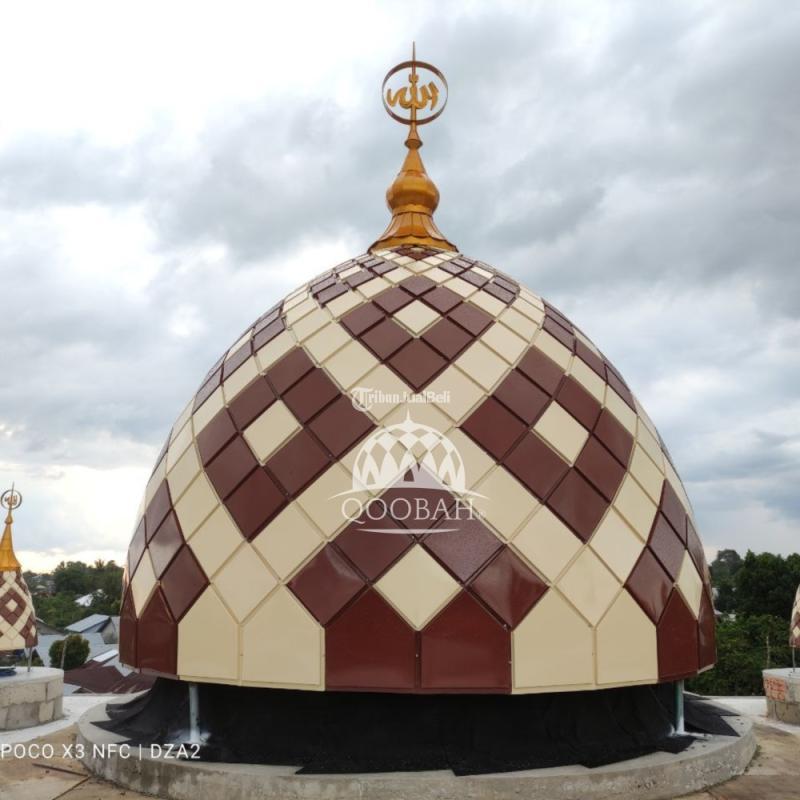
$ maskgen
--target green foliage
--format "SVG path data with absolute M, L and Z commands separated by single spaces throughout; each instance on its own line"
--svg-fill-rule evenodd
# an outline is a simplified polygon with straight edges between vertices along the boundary
M 69 561 L 71 562 L 62 562 L 53 570 L 54 588 L 56 594 L 70 594 L 76 596 L 81 596 L 88 593 L 92 588 L 89 581 L 89 574 L 90 568 L 86 563 Z
M 749 550 L 743 559 L 734 550 L 721 550 L 710 566 L 713 584 L 717 592 L 715 603 L 717 610 L 724 614 L 717 624 L 717 663 L 715 667 L 687 683 L 691 691 L 715 695 L 763 695 L 762 669 L 772 667 L 782 667 L 791 665 L 791 654 L 788 645 L 790 611 L 796 589 L 800 581 L 800 555 L 794 554 L 787 557 L 768 553 L 755 554 Z
M 58 628 L 63 628 L 93 613 L 112 615 L 119 615 L 122 575 L 123 569 L 113 561 L 106 562 L 99 560 L 90 565 L 77 561 L 61 562 L 52 573 L 53 583 L 53 594 L 37 591 L 38 580 L 41 576 L 30 575 L 28 582 L 33 594 L 37 616 L 48 624 Z M 89 607 L 81 607 L 74 602 L 76 598 L 91 593 L 95 595 Z
M 98 590 L 95 594 L 92 602 L 89 607 L 85 609 L 85 615 L 97 613 L 112 616 L 119 615 L 120 611 L 121 600 L 119 590 L 115 596 L 109 597 L 104 590 Z
M 114 597 L 120 594 L 122 570 L 114 561 L 105 562 L 97 559 L 91 566 L 79 561 L 62 562 L 53 570 L 54 588 L 55 594 L 69 594 L 80 596 L 101 590 L 108 598 Z
M 75 603 L 72 595 L 34 596 L 34 605 L 37 617 L 53 627 L 62 629 L 86 616 L 86 609 L 82 608 Z
M 90 648 L 89 642 L 84 638 L 77 634 L 71 634 L 64 640 L 56 640 L 50 647 L 49 652 L 50 666 L 58 668 L 62 666 L 61 662 L 62 656 L 62 649 L 66 640 L 66 651 L 64 657 L 63 669 L 68 670 L 76 668 L 84 664 L 89 656 Z
M 687 687 L 690 691 L 712 695 L 763 695 L 762 669 L 772 667 L 791 666 L 791 656 L 788 644 L 788 621 L 783 618 L 763 614 L 722 618 L 717 625 L 717 666 L 687 682 Z
M 729 549 L 721 549 L 710 566 L 715 582 L 720 579 L 728 578 L 732 579 L 742 566 L 743 562 L 742 558 L 735 550 Z
M 793 601 L 797 587 L 800 582 L 800 554 L 795 554 L 785 557 L 769 553 L 755 554 L 749 550 L 734 577 L 735 610 L 737 614 L 758 615 L 768 614 L 783 619 L 787 630 Z
M 724 549 L 719 551 L 715 559 L 710 566 L 714 586 L 717 590 L 717 594 L 715 606 L 722 613 L 735 611 L 735 598 L 734 579 L 743 564 L 742 558 L 735 550 Z

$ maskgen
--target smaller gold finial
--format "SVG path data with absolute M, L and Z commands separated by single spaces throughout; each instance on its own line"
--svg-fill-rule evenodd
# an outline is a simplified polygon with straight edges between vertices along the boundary
M 0 497 L 0 505 L 8 511 L 7 515 L 5 519 L 5 526 L 3 534 L 0 540 L 0 572 L 6 571 L 19 570 L 21 566 L 14 553 L 12 537 L 12 531 L 13 517 L 12 512 L 22 504 L 22 496 L 15 488 L 13 483 L 12 488 L 3 493 Z
M 396 121 L 409 126 L 409 132 L 405 142 L 408 152 L 400 171 L 386 193 L 387 203 L 392 213 L 392 219 L 381 237 L 370 247 L 370 251 L 404 245 L 418 245 L 453 251 L 458 249 L 444 237 L 432 219 L 439 202 L 439 191 L 426 172 L 419 153 L 422 144 L 417 127 L 433 121 L 441 115 L 447 103 L 447 82 L 443 74 L 433 65 L 416 60 L 415 41 L 412 45 L 412 59 L 398 64 L 387 73 L 382 85 L 383 104 L 386 111 Z M 408 83 L 392 91 L 389 81 L 398 73 L 410 67 Z M 428 81 L 420 85 L 419 71 L 427 73 Z M 396 112 L 395 107 L 406 111 L 406 116 Z M 431 113 L 420 116 L 427 108 Z

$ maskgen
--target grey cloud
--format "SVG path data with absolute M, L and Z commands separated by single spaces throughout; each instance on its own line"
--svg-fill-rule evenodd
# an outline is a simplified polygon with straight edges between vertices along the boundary
M 796 547 L 784 531 L 798 529 L 796 429 L 783 431 L 764 421 L 798 408 L 800 381 L 796 339 L 800 302 L 800 168 L 800 97 L 793 86 L 800 68 L 800 11 L 778 2 L 717 5 L 621 3 L 609 7 L 607 24 L 579 46 L 569 39 L 572 20 L 556 5 L 516 9 L 428 10 L 419 29 L 437 31 L 436 41 L 421 42 L 420 55 L 441 65 L 450 79 L 451 99 L 441 122 L 423 130 L 423 158 L 443 197 L 436 222 L 462 250 L 510 272 L 559 305 L 605 350 L 649 408 L 690 486 L 708 545 L 744 544 L 747 532 L 730 533 L 734 508 L 747 520 L 760 503 L 779 519 L 773 530 L 753 532 L 751 546 L 785 550 Z M 135 143 L 114 149 L 79 137 L 17 141 L 0 150 L 0 221 L 16 235 L 0 239 L 0 277 L 18 276 L 14 312 L 0 317 L 0 340 L 14 342 L 18 367 L 13 384 L 0 384 L 0 422 L 20 430 L 8 443 L 8 453 L 36 464 L 115 464 L 156 448 L 207 368 L 248 323 L 283 294 L 293 280 L 280 266 L 305 246 L 344 237 L 368 246 L 389 220 L 382 197 L 403 159 L 402 130 L 386 119 L 371 90 L 363 103 L 345 111 L 323 97 L 268 96 L 259 108 L 243 107 L 211 121 L 184 155 L 162 145 L 171 135 L 169 116 L 161 116 Z M 30 220 L 65 204 L 142 210 L 155 233 L 154 253 L 162 268 L 139 295 L 105 285 L 70 285 L 60 274 L 52 232 Z M 169 332 L 176 309 L 186 307 L 199 321 L 188 338 Z M 358 54 L 364 80 L 379 82 L 387 65 Z M 687 400 L 678 398 L 678 388 L 689 375 L 706 376 Z M 115 454 L 105 436 L 135 443 Z

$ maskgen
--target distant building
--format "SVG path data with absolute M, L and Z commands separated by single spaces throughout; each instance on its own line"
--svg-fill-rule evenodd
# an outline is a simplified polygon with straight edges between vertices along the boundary
M 55 635 L 63 637 L 63 631 L 56 627 L 45 623 L 42 619 L 37 617 L 36 622 L 37 631 L 42 635 Z
M 30 590 L 34 594 L 52 596 L 55 592 L 55 582 L 52 576 L 48 574 L 42 574 L 28 573 L 26 580 Z
M 88 661 L 79 668 L 66 671 L 64 677 L 64 694 L 104 694 L 109 693 L 124 694 L 142 691 L 151 687 L 155 679 L 151 676 L 139 674 L 120 664 L 117 649 L 112 649 Z
M 95 598 L 96 594 L 97 593 L 93 592 L 77 598 L 74 601 L 76 605 L 87 608 L 91 605 Z
M 99 633 L 107 644 L 116 644 L 118 641 L 118 619 L 120 618 L 102 614 L 92 614 L 66 627 L 67 633 L 78 633 L 82 635 L 89 633 Z

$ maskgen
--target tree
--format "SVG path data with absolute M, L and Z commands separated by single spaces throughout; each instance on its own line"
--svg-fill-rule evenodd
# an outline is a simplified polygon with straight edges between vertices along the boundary
M 36 585 L 31 585 L 37 616 L 45 622 L 59 628 L 63 628 L 92 613 L 115 615 L 119 613 L 123 569 L 113 561 L 96 560 L 91 566 L 79 561 L 62 562 L 54 569 L 52 579 L 53 593 L 37 591 Z M 94 595 L 89 607 L 80 607 L 74 601 L 76 597 L 90 593 Z M 49 576 L 38 576 L 37 585 Z
M 726 578 L 733 578 L 742 566 L 743 562 L 742 558 L 735 550 L 729 549 L 723 549 L 718 551 L 717 555 L 710 567 L 712 575 L 715 581 Z
M 89 642 L 83 637 L 78 634 L 70 634 L 63 640 L 56 640 L 50 647 L 49 652 L 50 666 L 58 668 L 62 667 L 62 649 L 66 640 L 66 652 L 64 656 L 63 669 L 66 670 L 74 669 L 84 664 L 89 656 L 90 648 Z
M 734 549 L 723 549 L 718 552 L 716 557 L 710 566 L 713 584 L 717 592 L 715 600 L 715 607 L 722 612 L 735 612 L 736 602 L 734 578 L 744 562 L 741 557 Z
M 35 596 L 34 605 L 37 617 L 53 627 L 62 629 L 86 616 L 86 611 L 75 603 L 72 595 L 61 595 L 49 596 Z
M 101 613 L 111 615 L 119 614 L 121 598 L 123 568 L 118 566 L 113 560 L 105 563 L 101 561 L 95 562 L 93 569 L 93 584 L 96 590 L 96 595 L 91 607 L 92 613 Z
M 762 669 L 772 667 L 791 666 L 790 649 L 788 645 L 788 622 L 784 619 L 767 615 L 745 616 L 723 619 L 717 623 L 717 664 L 714 668 L 688 681 L 687 688 L 691 691 L 703 694 L 728 696 L 737 695 L 763 695 Z
M 114 596 L 109 597 L 104 590 L 97 590 L 94 594 L 92 601 L 86 611 L 90 614 L 100 614 L 112 616 L 119 615 L 121 602 L 121 590 L 117 592 Z
M 733 585 L 735 597 L 735 610 L 737 614 L 761 615 L 766 614 L 785 620 L 789 619 L 793 600 L 797 587 L 800 582 L 800 555 L 796 554 L 785 557 L 769 553 L 756 554 L 748 550 L 741 566 L 733 577 Z
M 61 562 L 53 571 L 55 594 L 72 594 L 78 596 L 84 595 L 92 590 L 90 579 L 90 568 L 84 562 Z

